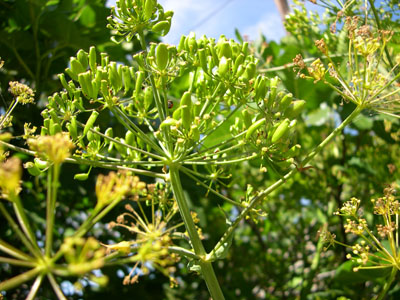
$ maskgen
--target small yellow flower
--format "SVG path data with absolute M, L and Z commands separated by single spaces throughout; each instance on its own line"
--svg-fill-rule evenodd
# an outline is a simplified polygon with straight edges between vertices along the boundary
M 31 149 L 37 151 L 38 155 L 53 162 L 58 164 L 63 162 L 63 161 L 70 156 L 70 151 L 74 146 L 67 133 L 58 133 L 53 136 L 40 136 L 35 139 L 29 139 L 28 143 Z
M 104 264 L 104 257 L 106 253 L 105 248 L 101 247 L 101 244 L 97 240 L 90 236 L 88 239 L 73 237 L 67 237 L 61 247 L 65 258 L 68 263 L 68 271 L 74 274 L 79 275 L 83 275 L 95 269 L 101 268 Z
M 107 175 L 100 174 L 97 179 L 96 186 L 97 206 L 102 207 L 116 200 L 121 200 L 128 194 L 134 195 L 134 200 L 138 199 L 139 195 L 146 193 L 146 184 L 140 181 L 139 177 L 134 176 L 127 172 L 111 172 Z
M 34 95 L 35 97 L 33 90 L 26 85 L 18 82 L 16 81 L 13 81 L 9 82 L 9 91 L 13 94 L 17 101 L 23 104 L 33 103 L 34 101 Z
M 0 164 L 0 190 L 3 194 L 1 196 L 8 200 L 12 200 L 12 197 L 18 194 L 20 190 L 20 183 L 22 172 L 21 162 L 19 158 L 12 157 Z

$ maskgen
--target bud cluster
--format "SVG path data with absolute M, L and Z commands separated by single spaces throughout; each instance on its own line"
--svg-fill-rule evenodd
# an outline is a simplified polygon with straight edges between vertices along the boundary
M 372 269 L 393 267 L 394 268 L 400 269 L 398 262 L 399 260 L 398 227 L 399 203 L 396 199 L 394 186 L 390 186 L 384 190 L 385 196 L 377 199 L 372 199 L 374 213 L 382 218 L 382 224 L 376 224 L 376 230 L 377 234 L 375 236 L 373 230 L 369 229 L 366 219 L 360 217 L 361 213 L 359 207 L 361 201 L 353 197 L 350 201 L 346 202 L 338 211 L 336 215 L 348 217 L 344 226 L 346 233 L 350 233 L 356 235 L 361 241 L 357 243 L 353 246 L 344 244 L 336 240 L 334 235 L 328 232 L 324 233 L 324 242 L 331 244 L 338 244 L 349 248 L 352 252 L 347 255 L 347 258 L 355 262 L 357 266 L 352 270 L 355 271 L 362 269 Z
M 129 42 L 137 33 L 143 33 L 144 30 L 150 30 L 163 36 L 168 33 L 171 25 L 171 20 L 173 15 L 172 11 L 164 12 L 163 7 L 157 3 L 157 0 L 135 0 L 131 1 L 127 0 L 116 0 L 116 7 L 112 7 L 112 16 L 108 17 L 109 24 L 108 28 L 115 30 L 116 35 L 122 37 L 120 41 L 125 40 Z M 117 41 L 115 37 L 113 41 Z

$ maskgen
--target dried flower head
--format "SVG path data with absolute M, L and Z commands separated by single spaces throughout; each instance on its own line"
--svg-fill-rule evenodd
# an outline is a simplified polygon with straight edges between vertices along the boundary
M 398 229 L 398 223 L 399 205 L 394 196 L 395 191 L 393 186 L 391 185 L 384 190 L 385 196 L 375 200 L 371 200 L 374 205 L 374 213 L 382 217 L 383 223 L 376 225 L 377 231 L 377 236 L 373 231 L 369 229 L 366 220 L 358 217 L 357 213 L 359 205 L 359 200 L 353 198 L 336 214 L 348 216 L 347 223 L 344 227 L 346 233 L 351 233 L 357 235 L 361 241 L 352 246 L 333 240 L 333 243 L 337 243 L 351 249 L 352 253 L 347 255 L 347 258 L 355 262 L 358 265 L 352 270 L 355 272 L 361 269 L 394 268 L 400 269 L 398 261 L 398 238 L 395 233 Z M 392 219 L 392 215 L 396 215 L 396 219 Z
M 315 40 L 315 44 L 320 51 L 324 54 L 327 55 L 328 53 L 328 49 L 326 44 L 324 40 L 325 39 L 321 39 L 316 41 Z
M 9 90 L 13 95 L 19 103 L 24 104 L 33 103 L 34 101 L 34 94 L 33 90 L 26 85 L 18 82 L 16 81 L 12 81 L 10 82 L 9 83 Z
M 53 136 L 40 136 L 36 138 L 32 138 L 27 141 L 31 149 L 37 152 L 40 157 L 58 164 L 63 162 L 67 158 L 70 156 L 70 152 L 74 145 L 70 139 L 68 133 L 58 133 Z
M 352 233 L 357 235 L 361 235 L 365 230 L 367 227 L 367 223 L 365 219 L 364 219 L 361 218 L 356 221 L 351 219 L 347 219 L 347 224 L 344 225 L 345 231 L 347 233 Z
M 135 176 L 128 172 L 111 172 L 107 175 L 100 174 L 97 179 L 96 183 L 96 187 L 97 205 L 100 207 L 107 205 L 114 201 L 118 201 L 122 199 L 129 194 L 133 195 L 134 200 L 138 200 L 139 196 L 146 194 L 146 186 L 144 182 L 140 181 L 139 177 Z
M 131 204 L 125 204 L 126 212 L 117 217 L 117 221 L 109 224 L 109 228 L 124 228 L 134 235 L 133 239 L 129 241 L 124 241 L 117 244 L 105 246 L 111 251 L 113 250 L 125 253 L 131 253 L 130 260 L 136 263 L 130 273 L 124 278 L 123 283 L 128 284 L 136 283 L 139 279 L 139 275 L 145 275 L 149 273 L 148 265 L 150 264 L 155 268 L 166 276 L 170 278 L 171 285 L 176 285 L 176 280 L 172 275 L 175 271 L 174 264 L 178 258 L 175 254 L 169 252 L 168 247 L 172 245 L 171 233 L 183 225 L 183 223 L 175 224 L 168 229 L 169 223 L 178 211 L 176 201 L 170 203 L 161 197 L 168 198 L 169 193 L 165 185 L 155 184 L 150 184 L 147 189 L 148 193 L 141 199 L 137 200 Z M 152 214 L 150 218 L 147 217 L 145 211 L 142 206 L 143 201 L 150 206 Z M 197 215 L 192 215 L 195 219 Z

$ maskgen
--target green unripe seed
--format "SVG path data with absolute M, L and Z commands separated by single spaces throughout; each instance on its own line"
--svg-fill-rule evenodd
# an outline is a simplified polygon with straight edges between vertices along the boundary
M 150 19 L 151 17 L 152 16 L 157 4 L 157 1 L 155 0 L 145 0 L 144 11 L 144 16 L 146 20 Z
M 299 155 L 301 148 L 302 147 L 298 144 L 297 144 L 293 146 L 285 153 L 287 157 L 294 157 Z
M 113 138 L 113 129 L 114 128 L 110 127 L 106 129 L 105 134 L 108 138 L 109 137 Z
M 109 61 L 109 55 L 108 57 L 107 53 L 102 52 L 101 54 L 100 52 L 101 61 L 101 65 L 102 67 L 106 67 L 108 65 Z
M 290 167 L 294 162 L 294 159 L 292 158 L 288 158 L 288 159 L 276 162 L 275 163 L 276 165 L 282 169 L 286 169 Z
M 68 124 L 67 125 L 68 130 L 73 140 L 79 139 L 78 138 L 77 127 L 76 116 L 72 116 L 70 120 L 70 123 Z
M 177 51 L 180 52 L 181 52 L 183 49 L 184 51 L 186 38 L 183 34 L 180 39 L 180 41 L 177 48 Z
M 241 52 L 241 54 L 237 56 L 235 61 L 233 69 L 233 73 L 236 73 L 240 65 L 244 62 L 245 57 Z
M 65 78 L 65 74 L 62 73 L 57 75 L 62 85 L 67 91 L 68 93 L 72 94 L 72 91 L 69 86 Z
M 76 58 L 72 57 L 70 61 L 71 67 L 71 72 L 76 76 L 81 73 L 85 72 L 85 68 L 82 65 Z
M 108 78 L 112 88 L 113 88 L 115 92 L 118 92 L 122 87 L 122 81 L 120 76 L 118 73 L 116 62 L 112 62 L 109 64 L 108 73 Z
M 296 118 L 303 110 L 305 106 L 306 102 L 305 100 L 297 100 L 293 101 L 291 106 L 289 106 L 285 113 L 285 116 L 288 118 Z
M 168 64 L 168 52 L 167 45 L 163 43 L 159 43 L 156 49 L 156 63 L 159 69 L 164 71 Z
M 38 158 L 35 158 L 34 161 L 35 166 L 40 170 L 42 170 L 46 169 L 49 165 L 50 164 L 46 161 L 44 161 Z
M 60 124 L 58 123 L 53 123 L 53 121 L 51 118 L 50 123 L 50 135 L 54 135 L 58 133 L 62 132 L 62 129 Z
M 90 68 L 93 72 L 95 71 L 97 66 L 96 61 L 96 50 L 94 46 L 92 46 L 91 48 L 90 46 L 89 53 L 89 64 Z
M 137 98 L 142 90 L 142 84 L 145 77 L 145 75 L 143 71 L 137 71 L 136 74 L 137 82 L 136 80 L 135 89 L 135 94 Z
M 199 60 L 201 68 L 206 72 L 208 71 L 207 62 L 206 54 L 205 53 L 205 49 L 199 49 L 197 53 L 198 53 Z
M 132 83 L 131 76 L 130 72 L 129 67 L 125 66 L 122 69 L 122 77 L 124 85 L 125 94 L 131 89 Z
M 271 141 L 273 143 L 275 143 L 279 141 L 289 130 L 289 123 L 290 123 L 289 119 L 286 119 L 282 121 L 276 129 L 272 136 Z
M 259 80 L 257 85 L 255 85 L 255 99 L 257 100 L 265 97 L 267 84 L 267 80 L 265 77 L 261 77 Z
M 101 92 L 104 98 L 107 98 L 109 96 L 108 83 L 106 80 L 101 80 L 100 89 Z
M 55 123 L 60 123 L 60 119 L 59 119 L 55 110 L 53 109 L 49 110 L 48 112 L 51 118 L 54 122 Z
M 188 43 L 188 49 L 186 49 L 187 51 L 191 53 L 195 53 L 197 51 L 198 45 L 197 47 L 197 42 L 195 36 L 189 36 Z
M 223 57 L 230 58 L 232 57 L 232 51 L 230 43 L 227 41 L 225 42 L 224 42 L 220 45 L 219 58 Z
M 24 166 L 32 176 L 37 176 L 41 174 L 41 170 L 32 162 L 27 162 Z
M 216 52 L 215 46 L 213 42 L 209 44 L 209 49 L 213 59 L 213 62 L 215 66 L 219 65 L 219 58 Z
M 90 131 L 88 131 L 86 136 L 89 142 L 95 141 L 96 139 L 96 134 L 89 130 Z
M 280 101 L 279 107 L 280 111 L 284 112 L 289 106 L 292 102 L 293 98 L 293 94 L 292 93 L 288 93 L 287 95 L 286 93 Z
M 75 174 L 74 177 L 75 180 L 84 181 L 86 181 L 88 179 L 89 175 L 88 173 L 78 173 L 80 174 Z
M 150 107 L 153 101 L 153 91 L 151 87 L 146 87 L 144 93 L 144 106 L 146 110 Z
M 247 56 L 249 43 L 248 42 L 244 42 L 242 48 L 242 53 L 245 55 L 243 56 Z
M 113 138 L 113 131 L 112 127 L 110 127 L 106 129 L 105 134 L 108 137 Z M 109 144 L 113 144 L 112 143 L 109 139 L 105 138 L 104 139 L 104 143 L 105 145 Z M 112 150 L 112 147 L 111 148 Z
M 80 63 L 81 63 L 82 67 L 86 70 L 88 66 L 88 53 L 81 49 L 80 49 L 77 54 L 77 58 Z
M 133 132 L 129 131 L 127 131 L 125 135 L 125 142 L 129 145 L 134 146 L 135 144 L 135 136 Z
M 166 117 L 168 118 L 164 120 L 160 125 L 160 127 L 161 129 L 166 127 L 175 126 L 178 122 L 177 120 L 169 117 Z
M 52 98 L 53 98 L 53 99 L 58 105 L 60 107 L 65 110 L 66 109 L 65 104 L 65 103 L 58 93 L 55 93 Z
M 77 81 L 78 79 L 77 73 L 76 75 L 73 71 L 72 73 L 72 70 L 70 68 L 66 68 L 65 70 L 65 74 L 66 72 L 73 80 Z
M 97 111 L 92 111 L 92 113 L 85 125 L 83 133 L 84 137 L 93 126 L 99 114 Z
M 245 72 L 247 79 L 251 79 L 255 76 L 256 72 L 256 67 L 255 63 L 252 62 L 248 64 L 246 68 Z
M 182 96 L 180 103 L 180 107 L 184 108 L 188 108 L 190 110 L 192 105 L 191 94 L 189 91 L 186 91 Z
M 173 113 L 173 119 L 178 120 L 182 119 L 181 118 L 181 112 L 184 107 L 181 106 L 177 108 Z
M 192 121 L 191 106 L 192 108 L 191 93 L 189 92 L 185 92 L 182 97 L 180 103 L 180 107 L 182 107 L 181 111 L 181 115 L 182 123 L 183 127 L 187 130 L 189 130 Z
M 138 64 L 141 69 L 144 69 L 145 67 L 144 57 L 143 52 L 139 52 L 141 53 L 138 53 L 134 55 L 133 54 L 133 58 Z
M 244 109 L 242 112 L 243 120 L 246 128 L 249 128 L 252 124 L 252 119 L 250 114 L 247 109 Z
M 161 21 L 157 23 L 152 27 L 152 31 L 157 33 L 161 35 L 161 36 L 165 36 L 169 31 L 170 29 L 170 25 L 171 25 L 169 21 Z
M 264 117 L 263 119 L 261 119 L 252 124 L 248 129 L 245 136 L 247 140 L 248 139 L 249 139 L 255 131 L 259 128 L 264 124 L 265 124 L 266 120 Z
M 78 81 L 81 87 L 83 94 L 88 98 L 90 97 L 89 90 L 86 79 L 84 73 L 82 73 L 78 75 Z
M 218 73 L 221 77 L 225 77 L 230 69 L 231 63 L 231 59 L 227 59 L 224 55 L 220 60 L 218 68 Z

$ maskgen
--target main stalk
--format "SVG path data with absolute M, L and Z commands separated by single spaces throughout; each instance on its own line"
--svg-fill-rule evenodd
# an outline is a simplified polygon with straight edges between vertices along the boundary
M 212 266 L 212 263 L 206 260 L 205 261 L 206 252 L 202 243 L 199 235 L 191 215 L 189 208 L 188 203 L 184 195 L 180 178 L 178 166 L 171 166 L 169 171 L 171 184 L 174 196 L 178 204 L 180 213 L 185 224 L 186 229 L 189 235 L 194 251 L 197 256 L 201 257 L 199 264 L 201 269 L 201 273 L 207 285 L 209 291 L 213 300 L 223 300 L 225 299 L 219 284 Z

